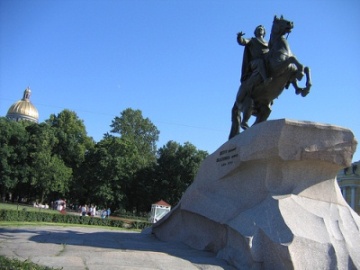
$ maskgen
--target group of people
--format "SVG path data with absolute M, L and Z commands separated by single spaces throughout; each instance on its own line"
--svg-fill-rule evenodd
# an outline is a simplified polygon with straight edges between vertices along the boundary
M 107 210 L 105 209 L 102 210 L 101 215 L 102 218 L 109 218 L 111 213 L 111 211 L 109 207 Z
M 80 205 L 80 210 L 81 216 L 95 216 L 96 214 L 96 206 L 91 205 L 89 208 L 86 204 L 84 205 Z
M 96 210 L 96 206 L 95 205 L 91 205 L 90 207 L 85 204 L 86 205 L 82 205 L 79 207 L 80 211 L 80 215 L 83 216 L 90 216 L 94 217 L 95 216 L 101 216 L 101 218 L 107 218 L 110 216 L 111 212 L 110 208 L 106 209 L 103 209 L 99 211 Z

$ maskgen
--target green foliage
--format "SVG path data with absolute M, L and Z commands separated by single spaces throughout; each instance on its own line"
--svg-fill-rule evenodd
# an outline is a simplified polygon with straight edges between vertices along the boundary
M 0 221 L 21 222 L 36 222 L 57 223 L 91 225 L 116 227 L 123 228 L 125 223 L 121 220 L 109 219 L 108 218 L 104 219 L 95 217 L 81 216 L 68 214 L 70 215 L 63 214 L 42 212 L 24 211 L 22 210 L 18 211 L 16 210 L 0 209 Z M 138 227 L 142 227 L 139 225 L 131 226 L 135 228 Z
M 1 116 L 0 121 L 0 188 L 2 191 L 2 197 L 7 192 L 15 188 L 17 184 L 23 180 L 27 178 L 27 168 L 22 165 L 26 163 L 27 155 L 27 150 L 26 143 L 28 138 L 28 134 L 26 132 L 24 123 L 11 121 Z
M 153 123 L 147 118 L 143 118 L 142 114 L 140 110 L 135 110 L 128 108 L 121 113 L 121 117 L 117 117 L 113 120 L 111 125 L 112 129 L 111 132 L 120 134 L 121 138 L 125 139 L 127 143 L 133 144 L 133 147 L 136 148 L 136 153 L 141 154 L 145 162 L 149 162 L 154 161 L 155 156 L 156 152 L 156 143 L 159 138 L 159 131 Z
M 28 260 L 22 261 L 15 259 L 6 258 L 6 257 L 0 255 L 0 269 L 5 270 L 53 270 L 51 269 L 55 270 L 55 268 L 45 267 L 47 266 L 41 266 L 34 263 Z
M 85 185 L 92 188 L 88 192 L 89 198 L 91 202 L 97 205 L 101 204 L 105 206 L 119 205 L 124 195 L 123 192 L 121 179 L 123 179 L 128 172 L 124 169 L 127 156 L 125 152 L 126 147 L 120 138 L 110 136 L 97 143 L 95 147 L 87 153 L 84 164 L 81 168 L 82 173 L 81 175 L 83 179 L 86 179 Z
M 116 117 L 112 122 L 112 128 L 111 132 L 118 133 L 121 137 L 116 137 L 108 134 L 99 142 L 86 155 L 82 170 L 81 178 L 86 180 L 86 185 L 91 186 L 91 192 L 88 192 L 90 197 L 89 201 L 98 205 L 102 205 L 116 209 L 122 208 L 129 209 L 133 208 L 137 204 L 133 202 L 134 198 L 134 187 L 137 182 L 137 174 L 146 168 L 155 164 L 156 158 L 156 143 L 158 139 L 159 132 L 149 119 L 144 119 L 140 110 L 127 109 L 122 112 L 120 117 Z
M 80 168 L 84 162 L 86 153 L 93 148 L 95 143 L 92 138 L 88 137 L 85 126 L 82 120 L 78 118 L 77 114 L 75 112 L 68 110 L 64 110 L 57 115 L 52 114 L 46 122 L 54 131 L 57 141 L 53 149 L 53 153 L 61 159 L 67 167 L 72 169 L 72 173 L 71 178 L 68 183 L 65 184 L 69 192 L 66 193 L 68 198 L 73 201 L 76 200 L 81 200 L 87 197 L 87 193 L 91 190 L 87 190 L 86 185 L 87 187 L 86 179 L 82 178 Z M 59 191 L 59 192 L 53 191 L 52 194 L 65 194 Z
M 137 186 L 138 185 L 138 181 L 137 177 L 139 173 L 147 168 L 154 166 L 156 162 L 156 144 L 159 138 L 159 132 L 155 125 L 147 118 L 144 118 L 140 110 L 135 110 L 128 108 L 122 112 L 120 117 L 115 117 L 111 125 L 112 129 L 111 132 L 119 134 L 122 145 L 122 156 L 118 156 L 121 160 L 121 172 L 122 172 L 120 185 L 124 196 L 119 206 L 131 211 L 135 208 L 137 212 L 140 210 L 139 194 Z M 144 197 L 148 198 L 149 196 Z
M 17 221 L 18 219 L 18 211 L 10 210 L 2 210 L 4 209 L 0 210 L 0 220 L 3 221 Z
M 143 117 L 141 111 L 128 108 L 112 121 L 111 128 L 113 135 L 105 134 L 102 140 L 95 144 L 91 138 L 86 136 L 86 131 L 83 121 L 79 119 L 75 112 L 64 110 L 57 115 L 51 115 L 49 119 L 40 124 L 10 121 L 5 118 L 0 118 L 0 189 L 3 199 L 6 194 L 12 194 L 13 199 L 18 198 L 25 198 L 43 203 L 49 203 L 60 198 L 66 198 L 67 203 L 96 205 L 100 208 L 110 208 L 113 212 L 120 209 L 126 213 L 145 216 L 154 202 L 163 199 L 173 206 L 177 204 L 186 188 L 191 184 L 202 161 L 208 154 L 204 151 L 199 150 L 193 145 L 187 142 L 184 145 L 171 141 L 157 151 L 156 146 L 159 136 L 159 132 L 155 125 L 147 118 Z M 50 219 L 59 222 L 70 222 L 93 223 L 99 221 L 58 216 Z M 39 214 L 35 216 L 28 214 L 17 214 L 16 220 L 33 219 L 50 220 Z
M 159 149 L 158 154 L 158 164 L 156 168 L 156 177 L 154 185 L 155 189 L 154 193 L 159 194 L 162 199 L 173 205 L 177 204 L 182 195 L 190 184 L 192 183 L 201 164 L 207 155 L 206 151 L 197 150 L 195 146 L 188 142 L 182 145 L 172 141 L 169 141 L 165 146 Z
M 57 192 L 64 195 L 68 190 L 68 185 L 73 171 L 65 165 L 63 160 L 60 157 L 53 153 L 53 150 L 58 141 L 53 130 L 49 125 L 43 123 L 38 125 L 32 125 L 26 128 L 29 134 L 28 147 L 28 158 L 27 163 L 29 174 L 29 184 L 36 194 L 40 195 L 39 201 L 41 202 L 52 192 Z
M 52 114 L 48 120 L 45 122 L 54 129 L 55 135 L 58 140 L 55 146 L 54 152 L 60 156 L 64 161 L 66 165 L 74 170 L 79 167 L 84 160 L 85 155 L 86 151 L 92 148 L 94 144 L 93 140 L 87 136 L 86 128 L 82 120 L 80 120 L 75 112 L 66 109 L 57 115 Z
M 132 223 L 132 228 L 140 230 L 142 230 L 148 227 L 151 227 L 152 224 L 148 222 L 142 221 L 136 221 Z

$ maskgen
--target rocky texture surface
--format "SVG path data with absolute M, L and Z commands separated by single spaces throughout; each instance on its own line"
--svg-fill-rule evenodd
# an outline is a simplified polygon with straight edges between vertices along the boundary
M 85 227 L 67 226 L 33 226 L 29 225 L 9 227 L 0 225 L 0 256 L 5 256 L 9 258 L 15 258 L 23 261 L 27 260 L 52 269 L 73 270 L 182 270 L 234 270 L 235 268 L 228 265 L 225 261 L 215 257 L 214 253 L 203 251 L 195 250 L 182 243 L 173 243 L 159 241 L 152 235 L 120 230 L 89 226 Z M 7 267 L 0 262 L 0 270 L 21 269 Z M 28 266 L 26 269 L 35 269 Z
M 360 218 L 347 204 L 341 194 L 336 179 L 337 171 L 350 165 L 357 143 L 351 131 L 340 127 L 316 123 L 282 119 L 261 123 L 236 136 L 222 146 L 204 161 L 192 185 L 187 189 L 180 202 L 168 215 L 153 226 L 152 232 L 163 241 L 179 241 L 200 250 L 210 250 L 239 269 L 360 269 Z

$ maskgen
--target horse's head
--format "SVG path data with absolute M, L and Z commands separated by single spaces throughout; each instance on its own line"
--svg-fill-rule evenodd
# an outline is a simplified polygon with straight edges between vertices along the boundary
M 287 20 L 283 18 L 283 16 L 282 15 L 279 19 L 276 15 L 274 18 L 271 34 L 274 35 L 283 35 L 289 33 L 290 33 L 294 26 L 293 22 Z

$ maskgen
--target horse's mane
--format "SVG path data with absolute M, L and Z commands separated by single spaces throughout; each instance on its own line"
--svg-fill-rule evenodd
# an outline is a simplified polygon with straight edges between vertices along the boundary
M 279 27 L 278 27 L 276 18 L 275 16 L 272 26 L 270 36 L 270 38 L 268 44 L 270 50 L 272 46 L 275 38 L 279 35 L 278 34 Z
M 268 43 L 269 48 L 270 50 L 273 44 L 275 40 L 282 36 L 283 32 L 282 34 L 280 27 L 279 26 L 279 22 L 283 20 L 283 17 L 282 14 L 280 18 L 277 18 L 277 16 L 275 16 L 273 22 L 271 30 L 269 42 Z

